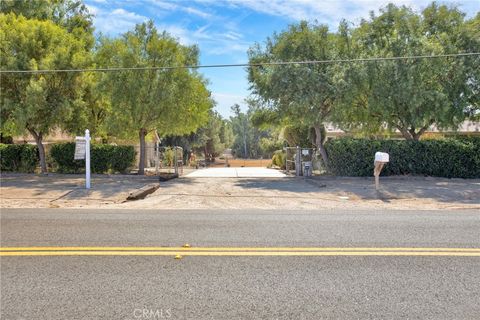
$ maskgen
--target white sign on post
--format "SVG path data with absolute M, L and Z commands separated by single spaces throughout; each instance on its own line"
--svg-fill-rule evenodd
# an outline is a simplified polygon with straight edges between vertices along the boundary
M 75 149 L 74 160 L 83 160 L 85 159 L 86 149 L 86 142 L 85 137 L 83 137 L 77 136 L 75 140 Z
M 86 175 L 86 189 L 90 189 L 90 138 L 89 129 L 85 130 L 85 137 L 77 136 L 75 140 L 76 144 L 75 145 L 75 149 L 74 160 L 81 160 L 85 159 L 86 171 L 85 169 Z

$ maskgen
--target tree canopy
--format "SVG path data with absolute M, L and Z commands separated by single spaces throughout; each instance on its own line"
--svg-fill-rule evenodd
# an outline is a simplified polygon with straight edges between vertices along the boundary
M 326 164 L 328 159 L 323 147 L 322 128 L 325 123 L 333 123 L 348 131 L 359 131 L 369 133 L 383 133 L 397 130 L 408 140 L 418 140 L 425 131 L 433 125 L 439 128 L 455 128 L 468 117 L 479 117 L 479 56 L 456 57 L 346 62 L 289 64 L 285 65 L 257 65 L 249 67 L 249 79 L 253 98 L 260 105 L 254 117 L 258 122 L 269 122 L 278 125 L 308 126 L 315 129 L 315 142 Z M 468 52 L 480 52 L 479 27 L 480 14 L 470 20 L 455 6 L 440 5 L 434 2 L 419 13 L 407 7 L 390 4 L 380 10 L 378 14 L 371 12 L 369 19 L 363 19 L 357 26 L 343 20 L 335 32 L 320 24 L 303 22 L 293 24 L 285 30 L 266 39 L 264 44 L 256 44 L 248 51 L 250 63 L 325 60 L 343 60 L 382 57 L 388 58 L 397 57 L 452 54 Z
M 379 129 L 385 126 L 390 129 L 398 129 L 406 139 L 417 140 L 432 125 L 442 128 L 456 128 L 468 115 L 467 110 L 471 103 L 475 103 L 472 84 L 473 78 L 472 57 L 454 58 L 404 59 L 359 63 L 344 67 L 344 78 L 347 82 L 343 92 L 346 103 L 345 108 L 352 108 L 337 116 L 338 122 L 355 126 L 365 125 Z M 454 7 L 440 6 L 433 3 L 418 14 L 406 7 L 397 7 L 391 4 L 381 10 L 378 16 L 372 13 L 369 20 L 363 20 L 358 28 L 351 32 L 352 55 L 360 58 L 367 57 L 392 57 L 438 55 L 472 51 L 479 51 L 480 47 L 475 48 L 471 33 L 466 29 L 464 14 Z
M 206 82 L 197 72 L 183 68 L 175 69 L 155 69 L 111 72 L 107 75 L 111 88 L 111 96 L 112 110 L 109 120 L 110 131 L 121 137 L 126 137 L 138 134 L 140 141 L 140 154 L 139 173 L 143 175 L 145 154 L 145 135 L 156 129 L 160 135 L 180 135 L 192 132 L 207 122 L 209 110 L 214 106 L 206 86 Z M 194 46 L 184 46 L 165 32 L 159 33 L 151 21 L 136 26 L 134 30 L 126 33 L 116 39 L 103 38 L 98 54 L 104 57 L 107 64 L 122 67 L 153 67 L 195 65 L 198 60 L 198 48 Z
M 39 148 L 42 172 L 46 172 L 45 156 L 42 141 L 43 137 L 56 128 L 73 129 L 67 127 L 67 123 L 72 123 L 72 118 L 81 104 L 81 77 L 80 73 L 64 72 L 41 74 L 30 73 L 26 74 L 4 74 L 0 82 L 2 113 L 2 130 L 5 126 L 14 127 L 19 131 L 27 130 L 35 139 Z M 88 53 L 85 49 L 84 38 L 78 38 L 53 22 L 30 19 L 10 13 L 0 15 L 0 36 L 2 40 L 0 44 L 0 65 L 3 70 L 73 69 L 84 67 L 89 62 Z
M 282 117 L 287 117 L 293 121 L 313 127 L 317 136 L 316 143 L 325 162 L 327 162 L 327 156 L 323 146 L 321 134 L 323 124 L 328 121 L 332 113 L 336 96 L 335 75 L 335 67 L 329 64 L 287 64 L 289 65 L 255 66 L 249 68 L 249 77 L 252 93 L 268 108 L 272 109 Z M 328 26 L 313 24 L 303 21 L 298 24 L 291 25 L 288 29 L 267 39 L 264 46 L 257 44 L 248 51 L 251 64 L 266 62 L 327 60 L 335 59 L 338 54 L 336 44 L 336 35 L 328 30 Z

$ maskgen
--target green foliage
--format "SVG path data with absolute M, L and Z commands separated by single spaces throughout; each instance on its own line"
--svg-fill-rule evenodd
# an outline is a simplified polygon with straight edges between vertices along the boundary
M 253 123 L 253 116 L 255 113 L 255 108 L 251 105 L 246 113 L 240 110 L 240 106 L 236 104 L 232 108 L 234 115 L 230 117 L 230 121 L 234 136 L 235 137 L 232 146 L 233 155 L 243 158 L 250 158 L 271 157 L 272 152 L 276 148 L 271 145 L 278 143 L 276 137 L 272 136 L 272 130 L 259 128 Z M 268 151 L 263 147 L 270 148 Z
M 166 147 L 163 153 L 163 155 L 162 164 L 165 166 L 171 167 L 174 165 L 174 161 L 175 153 L 172 147 Z
M 253 67 L 249 68 L 249 78 L 254 94 L 278 113 L 292 118 L 310 125 L 318 125 L 326 120 L 332 108 L 335 95 L 335 87 L 333 83 L 333 67 L 329 64 L 309 64 L 293 65 Z M 327 26 L 323 25 L 311 24 L 304 21 L 297 24 L 290 25 L 288 29 L 267 39 L 265 46 L 255 45 L 248 51 L 250 63 L 255 63 L 285 61 L 300 61 L 327 60 L 335 58 L 335 35 L 329 31 Z
M 129 168 L 133 166 L 136 157 L 136 153 L 133 146 L 122 145 L 124 146 L 115 146 L 111 152 L 112 157 L 109 162 L 110 162 L 109 169 L 114 172 L 126 173 Z
M 267 65 L 250 67 L 248 78 L 257 103 L 264 106 L 264 111 L 254 120 L 258 122 L 267 121 L 279 122 L 276 118 L 288 118 L 295 124 L 315 128 L 315 143 L 326 164 L 328 160 L 323 144 L 322 127 L 325 122 L 329 121 L 335 108 L 335 103 L 338 96 L 336 81 L 338 73 L 336 65 L 327 63 L 309 64 Z M 300 23 L 290 25 L 287 30 L 269 37 L 264 46 L 256 44 L 248 50 L 250 64 L 256 64 L 270 62 L 331 60 L 338 58 L 341 47 L 337 46 L 338 38 L 337 33 L 330 32 L 327 26 L 301 21 Z
M 312 147 L 311 133 L 310 127 L 299 124 L 295 125 L 287 125 L 282 128 L 282 135 L 283 139 L 287 142 L 288 146 L 293 147 L 299 146 L 302 147 Z
M 377 151 L 390 153 L 390 162 L 386 164 L 382 172 L 383 175 L 403 175 L 407 174 L 433 176 L 452 178 L 480 178 L 480 139 L 456 139 L 411 141 L 389 140 L 374 140 L 343 138 L 329 140 L 325 145 L 330 158 L 329 171 L 333 174 L 343 176 L 373 176 L 374 155 Z
M 201 149 L 204 153 L 212 155 L 215 157 L 219 157 L 226 148 L 230 148 L 233 143 L 234 135 L 230 123 L 222 118 L 221 115 L 216 112 L 212 111 L 209 116 L 209 120 L 207 125 L 197 130 L 192 141 L 194 145 L 197 149 Z
M 480 114 L 480 56 L 423 59 L 406 59 L 336 63 L 269 65 L 250 67 L 248 71 L 253 97 L 260 107 L 254 118 L 254 122 L 260 124 L 280 124 L 279 118 L 289 119 L 290 125 L 315 126 L 315 142 L 324 160 L 328 160 L 323 152 L 321 125 L 330 122 L 349 132 L 359 135 L 387 135 L 398 129 L 407 140 L 418 140 L 432 124 L 441 129 L 455 129 L 465 118 L 478 119 Z M 279 33 L 275 33 L 262 44 L 256 44 L 249 49 L 249 63 L 256 64 L 271 62 L 353 59 L 365 59 L 377 57 L 395 57 L 450 54 L 480 51 L 480 12 L 470 19 L 454 5 L 441 5 L 433 2 L 421 12 L 416 12 L 408 7 L 390 4 L 356 24 L 341 22 L 336 32 L 332 32 L 325 26 L 314 23 L 300 22 Z
M 108 121 L 108 128 L 117 136 L 130 138 L 138 134 L 140 141 L 140 155 L 139 174 L 143 174 L 145 153 L 144 141 L 146 134 L 156 129 L 160 136 L 173 135 L 181 135 L 191 133 L 208 121 L 208 112 L 214 106 L 206 87 L 207 83 L 197 72 L 186 68 L 179 69 L 114 72 L 108 73 L 107 78 L 113 108 Z M 136 25 L 135 29 L 122 35 L 116 39 L 102 38 L 97 52 L 98 58 L 106 67 L 113 65 L 120 67 L 153 67 L 194 65 L 198 63 L 199 55 L 197 46 L 183 46 L 174 38 L 165 32 L 159 33 L 153 23 L 153 21 Z
M 263 158 L 270 158 L 274 156 L 275 151 L 283 147 L 283 145 L 281 141 L 277 139 L 276 139 L 272 136 L 268 137 L 262 137 L 259 141 L 259 148 L 261 152 Z
M 0 122 L 11 128 L 15 128 L 20 131 L 27 131 L 35 138 L 39 152 L 42 172 L 47 172 L 45 154 L 42 142 L 43 137 L 57 127 L 71 131 L 77 130 L 76 119 L 80 117 L 83 104 L 81 99 L 82 87 L 82 74 L 74 72 L 57 72 L 41 74 L 30 73 L 20 74 L 4 74 L 0 83 L 0 102 L 2 109 Z M 12 54 L 0 54 L 0 68 L 6 70 L 72 69 L 82 68 L 88 64 L 89 58 L 87 39 L 78 35 L 73 30 L 71 32 L 49 20 L 41 20 L 27 19 L 21 15 L 17 17 L 14 13 L 0 13 L 0 52 L 8 52 Z
M 133 146 L 120 146 L 96 144 L 91 144 L 91 173 L 126 172 L 128 168 L 132 166 L 135 160 L 135 151 Z M 50 153 L 58 172 L 67 173 L 77 173 L 84 172 L 85 164 L 84 160 L 74 160 L 75 143 L 58 143 L 51 146 Z
M 85 167 L 85 162 L 82 160 L 74 160 L 75 147 L 75 143 L 59 143 L 57 144 L 53 144 L 50 149 L 50 155 L 52 159 L 57 171 L 61 173 L 77 173 L 82 172 Z
M 37 147 L 32 145 L 26 144 L 0 144 L 0 167 L 2 171 L 23 172 L 32 173 L 35 169 L 38 164 L 38 152 Z
M 278 150 L 274 152 L 272 159 L 272 165 L 276 166 L 282 169 L 285 169 L 286 167 L 286 153 L 282 150 Z
M 388 131 L 399 130 L 406 140 L 418 140 L 429 127 L 434 124 L 439 128 L 456 128 L 466 117 L 475 112 L 471 109 L 478 105 L 478 64 L 480 60 L 476 57 L 457 58 L 407 59 L 346 64 L 340 67 L 337 74 L 339 93 L 338 106 L 334 121 L 347 129 L 360 128 L 364 131 L 375 133 L 386 129 Z M 348 46 L 349 57 L 356 58 L 437 55 L 465 52 L 478 52 L 480 48 L 480 39 L 474 39 L 474 33 L 468 29 L 463 13 L 455 7 L 433 3 L 418 13 L 407 7 L 390 4 L 380 10 L 378 15 L 372 13 L 369 20 L 362 20 L 358 28 L 346 31 L 342 39 Z

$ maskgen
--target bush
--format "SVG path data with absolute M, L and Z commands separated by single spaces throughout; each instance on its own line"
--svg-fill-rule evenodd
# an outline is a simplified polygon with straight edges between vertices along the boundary
M 171 167 L 174 165 L 174 161 L 175 153 L 173 149 L 169 147 L 166 147 L 163 153 L 163 160 L 162 162 L 163 166 Z
M 272 159 L 272 165 L 279 167 L 282 169 L 285 169 L 286 167 L 286 153 L 282 150 L 278 150 L 274 152 Z
M 97 144 L 91 144 L 91 169 L 92 173 L 121 172 L 126 172 L 128 168 L 132 166 L 135 160 L 135 151 L 133 146 L 120 146 Z M 50 154 L 56 166 L 57 172 L 68 173 L 77 173 L 84 172 L 85 164 L 85 160 L 74 160 L 75 143 L 61 143 L 52 145 L 50 152 Z
M 110 169 L 114 172 L 124 173 L 134 164 L 136 155 L 135 150 L 133 146 L 115 146 L 112 151 L 111 165 Z
M 53 144 L 50 149 L 50 155 L 52 158 L 56 171 L 63 173 L 79 173 L 84 171 L 85 165 L 84 160 L 74 160 L 75 147 L 75 143 L 68 142 L 70 143 L 61 143 Z
M 37 165 L 39 163 L 38 150 L 36 146 L 27 144 L 0 144 L 0 167 L 2 171 L 26 172 L 29 173 L 34 172 Z
M 416 141 L 378 140 L 343 138 L 330 140 L 325 144 L 329 157 L 329 172 L 336 175 L 347 176 L 373 176 L 374 156 L 376 151 L 386 152 L 390 154 L 390 162 L 383 168 L 382 175 L 402 175 L 406 174 L 434 176 L 452 178 L 480 178 L 480 139 L 453 139 Z

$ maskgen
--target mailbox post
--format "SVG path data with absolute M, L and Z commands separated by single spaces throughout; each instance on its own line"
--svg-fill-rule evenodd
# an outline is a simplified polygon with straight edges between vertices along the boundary
M 389 162 L 389 153 L 377 152 L 375 154 L 374 167 L 375 187 L 377 191 L 379 188 L 379 177 L 382 170 L 385 164 Z

